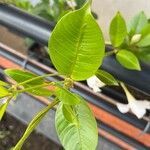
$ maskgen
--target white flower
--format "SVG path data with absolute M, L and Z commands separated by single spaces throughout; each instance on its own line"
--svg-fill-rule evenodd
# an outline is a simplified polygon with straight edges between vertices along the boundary
M 120 112 L 125 113 L 127 113 L 130 109 L 139 119 L 141 118 L 145 115 L 146 111 L 146 109 L 150 109 L 150 102 L 146 100 L 136 100 L 133 96 L 128 90 L 122 82 L 121 85 L 123 88 L 126 94 L 128 102 L 128 104 L 117 103 L 117 108 L 118 108 Z
M 146 109 L 150 109 L 150 102 L 146 100 L 132 100 L 127 104 L 125 104 L 117 103 L 117 108 L 118 108 L 120 112 L 125 113 L 127 113 L 130 109 L 139 119 L 141 118 L 145 115 L 146 111 Z
M 87 85 L 91 88 L 92 88 L 94 92 L 100 92 L 101 91 L 100 88 L 106 85 L 105 84 L 105 83 L 101 82 L 103 81 L 100 81 L 95 75 L 87 79 Z
M 67 3 L 69 7 L 73 8 L 77 6 L 76 2 L 73 0 L 67 0 Z

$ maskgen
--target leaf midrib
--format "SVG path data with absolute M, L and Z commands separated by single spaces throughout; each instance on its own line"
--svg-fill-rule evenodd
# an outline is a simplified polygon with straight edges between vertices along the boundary
M 83 25 L 82 24 L 80 28 L 79 31 L 80 33 L 78 39 L 75 50 L 75 54 L 76 52 L 74 60 L 71 66 L 70 73 L 70 78 L 72 76 L 74 69 L 74 68 L 76 64 L 79 52 L 82 42 L 82 37 L 83 37 L 86 24 L 84 24 L 83 23 L 85 19 L 86 14 L 84 14 L 83 19 L 81 25 L 82 23 Z

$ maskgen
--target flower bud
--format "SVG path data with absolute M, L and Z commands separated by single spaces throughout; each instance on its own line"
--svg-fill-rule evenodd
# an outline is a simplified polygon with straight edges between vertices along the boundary
M 132 36 L 130 44 L 131 44 L 131 45 L 136 43 L 140 41 L 142 36 L 141 34 L 136 34 Z

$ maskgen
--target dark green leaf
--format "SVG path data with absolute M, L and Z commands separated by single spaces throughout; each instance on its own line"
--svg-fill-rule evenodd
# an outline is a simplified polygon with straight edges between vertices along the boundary
M 123 42 L 127 34 L 126 24 L 124 19 L 119 12 L 118 12 L 114 18 L 112 20 L 110 24 L 109 33 L 111 42 L 114 47 L 119 47 Z
M 51 59 L 54 65 L 59 72 L 73 79 L 74 80 L 84 80 L 95 74 L 96 70 L 98 69 L 102 62 L 102 60 L 104 56 L 104 42 L 101 30 L 95 20 L 91 14 L 89 2 L 80 9 L 69 13 L 60 19 L 60 20 L 53 31 L 49 41 L 49 51 Z
M 98 133 L 97 128 L 96 121 L 93 115 L 93 114 L 88 106 L 85 101 L 81 99 L 81 103 L 78 105 L 74 106 L 74 109 L 76 113 L 77 120 L 78 120 L 77 124 L 71 123 L 66 120 L 63 114 L 62 107 L 61 103 L 60 105 L 57 109 L 55 121 L 57 133 L 61 142 L 65 149 L 66 150 L 95 150 L 97 145 L 98 139 Z
M 120 64 L 124 66 L 125 68 L 133 70 L 141 70 L 139 62 L 136 56 L 131 52 L 127 50 L 119 50 L 119 51 L 116 55 L 116 59 L 118 60 Z
M 103 70 L 98 70 L 96 73 L 96 75 L 101 81 L 107 85 L 118 85 L 118 83 L 116 79 L 109 73 Z
M 147 23 L 147 21 L 148 23 L 147 18 L 143 11 L 141 12 L 132 18 L 130 22 L 129 21 L 128 30 L 129 35 L 133 36 L 135 34 L 140 33 L 143 28 Z
M 64 88 L 60 87 L 58 87 L 58 89 L 56 91 L 56 95 L 60 101 L 61 101 L 65 104 L 70 105 L 75 105 L 80 103 L 80 99 L 79 98 L 76 94 L 72 93 L 68 90 Z

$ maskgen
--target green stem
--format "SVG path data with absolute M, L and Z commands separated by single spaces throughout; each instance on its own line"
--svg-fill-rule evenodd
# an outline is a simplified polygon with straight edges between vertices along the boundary
M 24 143 L 29 136 L 32 132 L 37 126 L 44 117 L 48 112 L 51 108 L 53 108 L 57 103 L 58 105 L 59 101 L 56 97 L 48 106 L 44 108 L 39 112 L 38 113 L 29 124 L 24 134 L 17 144 L 13 149 L 14 150 L 20 150 L 22 147 Z
M 18 86 L 26 84 L 39 79 L 47 77 L 54 76 L 58 75 L 58 73 L 54 74 L 47 74 L 40 76 L 35 77 L 31 79 L 25 81 L 18 84 L 16 85 Z
M 112 55 L 116 53 L 117 53 L 118 50 L 114 49 L 116 50 L 112 50 L 105 53 L 105 57 Z
M 51 83 L 39 85 L 27 88 L 20 90 L 15 91 L 18 93 L 22 93 L 28 91 L 29 90 L 38 89 L 36 88 L 46 87 L 51 85 L 55 85 L 54 81 L 53 83 L 52 81 Z

